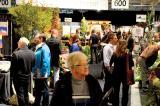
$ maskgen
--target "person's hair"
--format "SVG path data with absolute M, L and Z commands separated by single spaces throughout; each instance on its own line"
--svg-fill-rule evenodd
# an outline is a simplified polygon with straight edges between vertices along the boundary
M 126 54 L 127 46 L 127 42 L 124 40 L 120 40 L 117 45 L 115 53 L 117 57 L 118 55 L 118 57 Z
M 21 37 L 19 40 L 19 42 L 22 42 L 24 46 L 28 46 L 29 42 L 30 43 L 28 39 L 25 37 Z
M 74 65 L 78 65 L 81 61 L 86 60 L 86 62 L 88 58 L 87 57 L 85 54 L 79 51 L 71 53 L 70 53 L 67 59 L 67 63 L 69 68 Z
M 37 33 L 36 37 L 42 38 L 43 41 L 41 42 L 46 42 L 46 35 L 43 33 Z
M 114 36 L 117 36 L 113 33 L 109 33 L 105 42 L 108 43 L 112 40 L 110 39 L 113 39 Z

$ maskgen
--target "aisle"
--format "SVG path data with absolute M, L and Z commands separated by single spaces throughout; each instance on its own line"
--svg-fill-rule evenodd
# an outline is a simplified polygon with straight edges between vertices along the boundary
M 131 86 L 131 106 L 142 106 L 141 103 L 140 96 L 140 92 L 138 86 L 138 82 L 135 83 L 135 84 Z

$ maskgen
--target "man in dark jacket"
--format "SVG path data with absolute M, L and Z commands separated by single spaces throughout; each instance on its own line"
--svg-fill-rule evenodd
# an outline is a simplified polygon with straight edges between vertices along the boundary
M 32 68 L 35 63 L 35 56 L 33 51 L 29 50 L 27 46 L 29 43 L 28 39 L 24 37 L 22 37 L 18 42 L 18 48 L 13 54 L 11 64 L 11 76 L 13 79 L 13 81 L 17 95 L 18 99 L 18 102 L 19 106 L 28 106 L 28 99 L 29 101 L 28 94 L 28 87 L 30 83 L 31 71 Z
M 59 69 L 60 65 L 59 67 L 60 63 L 60 59 L 59 56 L 61 53 L 60 44 L 60 40 L 56 37 L 58 37 L 58 31 L 56 29 L 52 29 L 51 32 L 51 36 L 46 42 L 49 47 L 51 54 L 51 68 L 53 68 L 54 72 L 54 85 L 59 78 L 59 74 L 60 68 Z
M 97 80 L 92 76 L 87 73 L 89 73 L 87 60 L 87 56 L 81 52 L 74 52 L 69 54 L 68 60 L 67 62 L 69 67 L 71 71 L 66 73 L 62 77 L 56 84 L 51 101 L 50 106 L 99 106 L 99 104 L 102 98 L 102 91 L 100 86 Z M 77 58 L 78 57 L 80 58 Z

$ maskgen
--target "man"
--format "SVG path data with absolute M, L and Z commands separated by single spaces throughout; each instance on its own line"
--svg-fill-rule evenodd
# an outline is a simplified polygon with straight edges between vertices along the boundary
M 11 64 L 11 76 L 13 79 L 13 81 L 17 95 L 18 99 L 18 102 L 19 106 L 28 106 L 29 101 L 28 92 L 28 87 L 30 83 L 29 80 L 30 82 L 31 72 L 32 68 L 35 62 L 35 57 L 34 52 L 30 51 L 32 50 L 29 50 L 27 46 L 29 43 L 28 39 L 24 37 L 21 37 L 19 41 L 18 42 L 18 48 L 13 54 Z
M 36 49 L 35 53 L 36 57 L 36 61 L 35 65 L 32 70 L 33 74 L 34 74 L 35 84 L 35 101 L 34 105 L 36 106 L 40 106 L 41 102 L 41 97 L 43 97 L 42 104 L 42 106 L 48 106 L 49 104 L 49 99 L 48 82 L 48 78 L 50 74 L 50 57 L 51 59 L 49 47 L 47 46 L 45 42 L 46 40 L 46 36 L 43 34 L 38 33 L 35 37 Z
M 105 46 L 103 49 L 103 57 L 104 67 L 105 79 L 104 90 L 103 90 L 105 94 L 108 90 L 112 87 L 111 81 L 112 83 L 112 74 L 110 66 L 110 60 L 114 51 L 116 50 L 116 46 L 115 45 L 117 44 L 117 40 L 118 40 L 116 35 L 114 33 L 110 33 L 108 36 L 108 40 L 106 40 L 110 42 L 106 45 Z M 112 102 L 112 100 L 109 101 Z M 111 97 L 110 98 L 111 100 Z
M 140 55 L 137 60 L 137 64 L 138 62 L 141 69 L 141 73 L 142 83 L 142 88 L 144 91 L 147 87 L 148 89 L 148 83 L 147 85 L 148 81 L 148 67 L 152 66 L 154 62 L 155 62 L 157 58 L 158 52 L 160 49 L 160 45 L 154 44 L 155 45 L 150 45 L 144 49 L 144 50 Z
M 91 50 L 90 48 L 91 52 L 91 65 L 93 62 L 93 51 L 94 53 L 95 57 L 94 55 L 95 59 L 95 62 L 98 63 L 98 60 L 97 55 L 98 57 L 97 52 L 98 46 L 100 42 L 100 40 L 98 36 L 99 35 L 97 35 L 95 30 L 92 30 L 92 35 L 90 37 Z
M 52 29 L 51 32 L 51 36 L 47 41 L 47 45 L 49 46 L 51 53 L 51 68 L 53 68 L 54 78 L 54 86 L 57 80 L 59 80 L 59 75 L 60 67 L 59 69 L 60 65 L 59 67 L 60 63 L 59 59 L 60 60 L 59 56 L 61 53 L 60 40 L 56 37 L 58 37 L 58 30 L 54 29 Z

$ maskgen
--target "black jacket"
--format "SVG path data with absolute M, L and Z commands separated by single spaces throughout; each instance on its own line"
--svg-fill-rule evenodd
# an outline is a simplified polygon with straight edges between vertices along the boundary
M 25 48 L 21 48 L 21 49 L 15 51 L 12 56 L 11 63 L 11 77 L 16 79 L 18 80 L 29 79 L 30 77 L 31 72 L 33 65 L 34 67 L 35 61 L 35 57 L 34 52 L 30 50 L 26 47 Z
M 71 78 L 72 74 L 69 72 L 67 72 L 62 78 L 62 79 L 57 82 L 53 93 L 51 101 L 50 106 L 72 106 L 72 89 L 71 80 L 72 76 Z M 91 98 L 90 100 L 95 104 L 89 105 L 92 106 L 98 106 L 101 100 L 102 96 L 102 91 L 100 86 L 98 82 L 95 78 L 90 75 L 88 75 L 87 77 L 86 75 L 86 80 L 88 84 L 89 89 L 89 93 Z
M 60 65 L 59 61 L 60 63 L 59 59 L 60 61 L 59 56 L 61 53 L 61 46 L 60 48 L 61 44 L 60 46 L 60 40 L 54 37 L 49 38 L 46 42 L 47 46 L 48 45 L 51 52 L 51 66 L 54 67 L 52 66 L 59 67 L 59 63 Z

